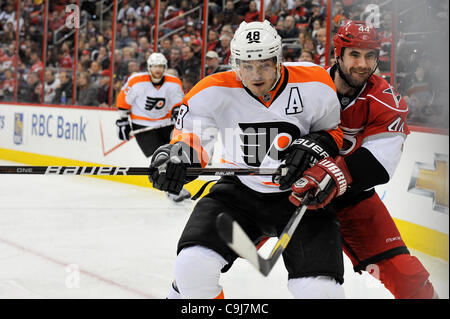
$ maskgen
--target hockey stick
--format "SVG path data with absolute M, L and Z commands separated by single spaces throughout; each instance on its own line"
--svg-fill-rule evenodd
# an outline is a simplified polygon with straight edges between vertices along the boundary
M 222 213 L 217 216 L 216 225 L 218 232 L 221 237 L 234 252 L 243 258 L 247 259 L 251 264 L 265 276 L 269 274 L 280 256 L 286 248 L 291 238 L 308 207 L 304 204 L 296 209 L 291 218 L 285 227 L 278 240 L 274 246 L 268 258 L 263 258 L 258 252 L 259 247 L 255 247 L 253 242 L 236 221 L 234 221 L 232 217 L 225 213 Z M 304 203 L 309 201 L 311 196 L 308 192 L 303 201 Z
M 163 124 L 165 125 L 161 125 L 153 127 L 145 127 L 140 129 L 134 130 L 130 132 L 130 137 L 142 133 L 153 130 L 161 128 L 172 125 L 174 124 Z
M 149 175 L 152 171 L 149 167 L 125 167 L 103 166 L 0 166 L 0 174 L 22 174 L 45 175 Z M 226 176 L 249 175 L 256 175 L 260 176 L 267 175 L 279 175 L 281 171 L 276 168 L 221 168 L 207 167 L 203 168 L 191 167 L 187 167 L 187 176 Z

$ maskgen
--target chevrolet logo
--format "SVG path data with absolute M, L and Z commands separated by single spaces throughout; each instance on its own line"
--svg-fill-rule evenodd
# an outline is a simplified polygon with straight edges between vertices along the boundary
M 433 198 L 433 210 L 446 214 L 449 214 L 449 184 L 448 155 L 440 154 L 435 154 L 434 162 L 432 165 L 420 162 L 416 162 L 408 188 L 409 192 Z

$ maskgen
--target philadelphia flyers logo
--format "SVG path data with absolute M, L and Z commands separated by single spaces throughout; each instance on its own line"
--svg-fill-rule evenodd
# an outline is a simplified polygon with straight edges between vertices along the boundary
M 165 105 L 165 98 L 155 98 L 147 96 L 145 105 L 145 109 L 148 111 L 150 111 L 154 109 L 158 110 L 162 109 Z
M 300 137 L 300 131 L 298 127 L 291 123 L 285 122 L 268 122 L 264 123 L 240 123 L 238 124 L 242 132 L 240 138 L 242 143 L 241 148 L 243 152 L 243 160 L 247 165 L 252 166 L 259 167 L 267 157 L 273 160 L 282 160 L 287 153 L 287 149 L 291 145 L 292 141 Z

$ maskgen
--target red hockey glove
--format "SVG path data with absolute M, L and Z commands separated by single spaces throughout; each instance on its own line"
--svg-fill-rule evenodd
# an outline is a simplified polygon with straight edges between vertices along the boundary
M 322 208 L 331 202 L 331 200 L 343 194 L 346 190 L 348 185 L 352 183 L 352 178 L 349 172 L 343 157 L 339 156 L 334 160 L 330 157 L 321 160 L 313 167 L 305 171 L 302 178 L 301 178 L 292 185 L 293 192 L 288 199 L 297 206 L 301 205 L 307 192 L 310 192 L 315 195 L 307 202 L 303 203 L 307 205 L 308 209 L 317 209 Z

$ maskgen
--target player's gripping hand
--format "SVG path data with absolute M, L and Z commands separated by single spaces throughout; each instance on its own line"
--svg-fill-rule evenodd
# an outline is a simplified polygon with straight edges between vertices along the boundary
M 159 147 L 153 154 L 151 159 L 149 180 L 153 183 L 153 187 L 160 190 L 169 192 L 169 193 L 178 195 L 182 189 L 184 184 L 191 180 L 186 179 L 186 175 L 187 167 L 191 165 L 190 154 L 189 154 L 192 150 L 188 145 L 182 142 L 179 142 L 174 144 L 166 144 Z
M 286 190 L 291 188 L 292 184 L 302 176 L 304 171 L 313 166 L 320 159 L 330 156 L 336 156 L 338 153 L 338 148 L 332 137 L 328 133 L 322 132 L 311 133 L 293 141 L 284 162 L 280 167 L 282 172 L 281 176 L 277 177 L 274 181 L 280 184 L 280 190 Z
M 290 201 L 297 206 L 305 203 L 309 209 L 317 209 L 322 208 L 331 202 L 332 199 L 341 195 L 345 192 L 347 188 L 352 182 L 352 178 L 349 172 L 343 157 L 339 156 L 334 160 L 330 157 L 321 160 L 313 167 L 305 171 L 303 177 L 301 178 L 292 185 L 292 193 L 289 198 Z M 314 195 L 307 201 L 303 201 L 308 191 Z
M 119 139 L 124 140 L 130 140 L 131 125 L 128 119 L 129 118 L 121 118 L 116 121 L 117 130 Z

